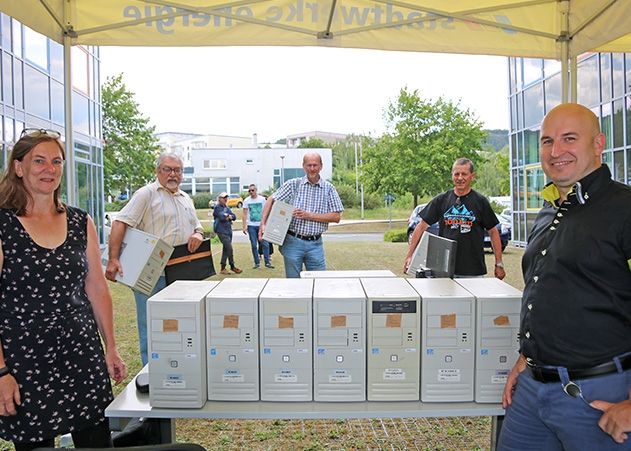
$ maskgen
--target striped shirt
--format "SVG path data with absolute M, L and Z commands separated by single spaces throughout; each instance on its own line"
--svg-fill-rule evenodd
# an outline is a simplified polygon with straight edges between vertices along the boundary
M 273 194 L 273 198 L 293 205 L 294 207 L 313 213 L 320 213 L 342 212 L 344 209 L 340 198 L 334 186 L 327 181 L 321 178 L 315 183 L 310 183 L 306 175 L 301 178 L 290 179 L 286 182 Z M 328 229 L 328 223 L 309 220 L 300 219 L 293 217 L 290 224 L 289 229 L 296 234 L 307 236 L 320 235 Z
M 187 243 L 189 238 L 195 231 L 204 232 L 201 223 L 197 217 L 194 205 L 190 197 L 184 192 L 179 190 L 175 194 L 163 187 L 159 182 L 155 181 L 139 189 L 132 197 L 128 204 L 116 215 L 115 219 L 133 227 L 158 237 L 162 239 L 170 245 L 175 246 Z

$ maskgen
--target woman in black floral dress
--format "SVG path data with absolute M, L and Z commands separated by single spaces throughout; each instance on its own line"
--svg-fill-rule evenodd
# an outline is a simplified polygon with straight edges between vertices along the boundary
M 0 342 L 0 437 L 14 442 L 17 451 L 54 446 L 54 437 L 71 431 L 75 447 L 111 447 L 109 427 L 103 412 L 112 399 L 110 377 L 119 383 L 126 377 L 126 369 L 115 345 L 111 296 L 101 268 L 98 242 L 95 225 L 86 212 L 63 204 L 60 199 L 60 184 L 63 170 L 64 152 L 58 133 L 50 130 L 26 129 L 13 148 L 7 170 L 0 182 Z

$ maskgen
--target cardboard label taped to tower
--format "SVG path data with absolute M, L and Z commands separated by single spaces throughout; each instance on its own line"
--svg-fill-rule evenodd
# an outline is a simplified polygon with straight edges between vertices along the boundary
M 273 204 L 265 225 L 265 230 L 262 238 L 267 241 L 278 245 L 282 245 L 284 241 L 292 218 L 294 207 L 287 203 L 281 201 L 275 200 Z
M 131 227 L 127 227 L 121 246 L 119 260 L 123 270 L 123 275 L 117 273 L 116 280 L 143 294 L 150 295 L 165 267 L 172 253 L 174 248 L 161 239 L 155 236 Z M 102 255 L 102 264 L 107 267 L 108 259 L 108 249 L 106 248 Z

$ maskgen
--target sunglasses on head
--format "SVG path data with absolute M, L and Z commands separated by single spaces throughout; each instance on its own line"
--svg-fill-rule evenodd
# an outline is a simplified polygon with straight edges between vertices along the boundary
M 32 137 L 38 137 L 44 135 L 48 136 L 54 139 L 59 139 L 62 135 L 57 131 L 49 129 L 33 128 L 26 128 L 20 133 L 20 138 L 25 136 Z

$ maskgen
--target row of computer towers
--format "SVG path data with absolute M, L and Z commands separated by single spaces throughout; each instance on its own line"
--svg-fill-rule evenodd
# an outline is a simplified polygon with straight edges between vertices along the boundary
M 504 382 L 518 355 L 518 339 L 521 292 L 499 280 L 491 278 L 451 279 L 409 279 L 392 277 L 388 278 L 288 279 L 225 279 L 221 281 L 179 281 L 159 292 L 148 300 L 150 405 L 157 407 L 200 407 L 207 401 L 320 401 L 324 402 L 387 401 L 462 402 L 500 403 Z

